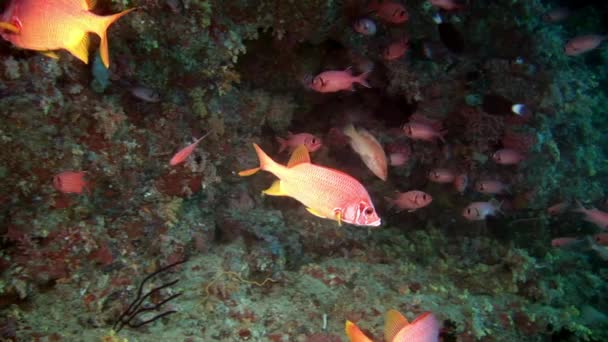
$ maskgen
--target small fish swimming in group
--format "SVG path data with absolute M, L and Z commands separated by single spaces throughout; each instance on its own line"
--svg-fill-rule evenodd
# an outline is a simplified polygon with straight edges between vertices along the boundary
M 584 220 L 590 222 L 603 229 L 608 229 L 608 213 L 599 210 L 595 208 L 590 209 L 586 209 L 581 203 L 577 201 L 578 208 L 571 210 L 577 212 L 584 214 Z
M 204 135 L 200 138 L 196 140 L 196 141 L 185 147 L 179 151 L 172 157 L 170 161 L 170 165 L 173 166 L 177 165 L 183 162 L 192 154 L 194 150 L 203 139 L 209 135 L 211 131 L 209 131 Z
M 497 164 L 506 165 L 516 165 L 525 159 L 523 154 L 515 150 L 511 149 L 501 149 L 492 154 L 492 158 Z
M 357 76 L 353 76 L 350 67 L 342 71 L 336 70 L 323 72 L 313 78 L 311 85 L 312 89 L 318 92 L 325 93 L 337 92 L 343 90 L 347 90 L 354 91 L 354 84 L 358 83 L 370 89 L 371 87 L 366 79 L 370 72 L 365 72 Z
M 405 55 L 405 54 L 408 49 L 408 38 L 403 38 L 399 40 L 392 43 L 385 48 L 383 52 L 383 58 L 386 60 L 395 60 L 400 58 Z
M 408 212 L 412 212 L 418 209 L 428 206 L 432 201 L 432 196 L 422 191 L 416 190 L 406 192 L 397 194 L 396 198 L 384 197 L 388 204 L 389 202 L 389 207 L 396 206 L 398 213 L 402 210 L 408 210 Z
M 280 144 L 279 153 L 287 150 L 291 152 L 300 145 L 305 145 L 310 153 L 317 151 L 322 147 L 322 140 L 314 135 L 309 133 L 299 133 L 295 134 L 288 132 L 287 138 L 276 137 L 277 142 Z
M 55 189 L 63 193 L 67 193 L 82 194 L 85 190 L 89 191 L 89 184 L 85 177 L 86 172 L 82 171 L 64 171 L 57 174 L 53 177 L 53 185 Z
M 484 180 L 476 182 L 474 187 L 476 191 L 485 194 L 503 194 L 508 192 L 508 186 L 501 182 L 496 180 Z
M 443 135 L 445 135 L 446 131 L 439 132 L 429 125 L 421 123 L 415 122 L 407 122 L 403 127 L 406 136 L 414 140 L 433 141 L 437 139 L 442 140 L 440 141 L 445 142 Z
M 344 130 L 344 134 L 350 138 L 350 145 L 353 149 L 361 158 L 367 167 L 378 177 L 384 181 L 386 181 L 388 172 L 386 155 L 382 146 L 372 134 L 362 128 L 357 131 L 351 123 Z
M 357 32 L 363 35 L 367 36 L 371 36 L 375 34 L 377 30 L 376 24 L 375 23 L 372 19 L 366 18 L 360 18 L 354 22 L 353 25 L 353 29 Z
M 452 183 L 455 179 L 456 176 L 454 172 L 448 169 L 442 168 L 437 168 L 430 171 L 429 171 L 428 175 L 428 179 L 433 182 L 438 183 Z
M 405 7 L 401 4 L 397 2 L 393 2 L 389 0 L 372 0 L 368 7 L 370 11 L 375 12 L 383 21 L 394 24 L 401 24 L 409 19 L 409 15 Z
M 135 97 L 146 102 L 155 103 L 159 102 L 161 99 L 159 92 L 153 89 L 141 86 L 138 86 L 130 88 L 130 93 Z
M 409 322 L 402 314 L 395 310 L 391 309 L 385 314 L 384 337 L 385 342 L 439 342 L 440 327 L 439 322 L 432 312 L 425 312 L 419 316 L 414 321 Z M 359 328 L 356 324 L 350 321 L 346 321 L 345 328 L 345 332 L 348 337 L 350 342 L 373 342 Z
M 577 56 L 595 49 L 599 47 L 602 42 L 608 38 L 606 35 L 590 34 L 592 35 L 584 35 L 576 37 L 572 39 L 566 43 L 564 49 L 564 53 L 569 56 Z
M 464 8 L 466 4 L 466 0 L 430 0 L 429 3 L 435 7 L 448 11 L 452 11 Z
M 12 0 L 0 19 L 0 34 L 3 38 L 19 48 L 38 51 L 55 58 L 57 57 L 54 51 L 62 49 L 66 49 L 77 58 L 88 64 L 89 33 L 96 33 L 101 39 L 99 50 L 104 67 L 109 68 L 109 58 L 107 30 L 111 24 L 134 9 L 129 9 L 113 15 L 101 16 L 94 14 L 91 10 L 95 1 L 91 0 Z
M 470 221 L 480 221 L 485 220 L 489 216 L 495 216 L 500 212 L 500 205 L 497 205 L 491 202 L 473 202 L 464 209 L 462 214 L 464 218 Z
M 344 222 L 360 226 L 370 226 L 375 227 L 381 225 L 381 220 L 376 211 L 369 195 L 364 186 L 351 176 L 343 172 L 311 163 L 309 154 L 306 147 L 302 145 L 296 148 L 286 166 L 280 165 L 270 158 L 257 144 L 253 144 L 260 163 L 259 167 L 239 172 L 239 176 L 250 176 L 261 170 L 267 171 L 279 178 L 263 193 L 272 196 L 285 196 L 293 198 L 303 204 L 310 213 L 316 216 L 336 221 L 340 224 Z

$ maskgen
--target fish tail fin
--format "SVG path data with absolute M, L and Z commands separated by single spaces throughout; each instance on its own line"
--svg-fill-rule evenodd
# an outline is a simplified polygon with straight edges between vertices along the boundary
M 371 72 L 372 71 L 367 71 L 355 77 L 355 82 L 356 82 L 368 88 L 371 88 L 371 85 L 368 83 L 367 78 Z
M 95 31 L 100 37 L 100 53 L 102 61 L 105 67 L 109 69 L 109 53 L 107 31 L 109 26 L 119 19 L 123 16 L 127 14 L 136 9 L 137 8 L 131 8 L 116 14 L 101 17 L 100 24 Z
M 277 136 L 276 139 L 279 144 L 280 144 L 278 153 L 280 153 L 284 151 L 287 147 L 287 140 Z
M 278 164 L 267 155 L 258 145 L 254 143 L 253 145 L 256 151 L 260 164 L 260 166 L 252 169 L 241 171 L 238 174 L 241 176 L 249 176 L 254 174 L 260 170 L 268 171 L 272 173 L 277 168 Z

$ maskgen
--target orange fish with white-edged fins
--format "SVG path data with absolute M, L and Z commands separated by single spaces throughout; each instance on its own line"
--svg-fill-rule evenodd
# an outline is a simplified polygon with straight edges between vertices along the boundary
M 361 158 L 367 167 L 377 176 L 384 181 L 386 181 L 388 172 L 386 155 L 382 146 L 374 136 L 364 129 L 360 129 L 357 131 L 351 123 L 344 130 L 344 134 L 350 138 L 350 144 L 353 149 Z
M 13 0 L 0 18 L 0 34 L 3 38 L 19 48 L 38 51 L 52 57 L 56 58 L 55 50 L 65 49 L 88 65 L 89 33 L 95 33 L 101 38 L 100 51 L 102 61 L 105 66 L 109 68 L 109 58 L 107 30 L 110 25 L 134 9 L 129 9 L 113 15 L 105 16 L 97 15 L 89 11 L 94 7 L 96 0 Z
M 390 309 L 385 316 L 384 336 L 386 342 L 435 342 L 439 341 L 439 323 L 434 315 L 430 312 L 425 312 L 410 323 L 402 314 L 395 310 Z M 346 320 L 345 329 L 346 334 L 351 342 L 373 342 L 353 323 Z
M 256 143 L 253 144 L 260 162 L 259 167 L 239 172 L 239 176 L 250 176 L 261 170 L 268 171 L 279 178 L 263 194 L 274 196 L 285 196 L 293 198 L 305 205 L 307 210 L 314 215 L 319 217 L 337 221 L 340 224 L 344 222 L 360 226 L 379 226 L 381 222 L 368 193 L 361 183 L 349 175 L 340 171 L 317 165 L 312 164 L 306 146 L 301 145 L 296 148 L 286 166 L 280 165 L 270 158 Z

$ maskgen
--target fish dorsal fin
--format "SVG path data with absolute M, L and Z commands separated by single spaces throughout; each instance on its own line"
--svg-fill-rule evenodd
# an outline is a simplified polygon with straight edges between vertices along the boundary
M 384 331 L 385 341 L 390 342 L 388 341 L 393 341 L 395 337 L 405 326 L 409 324 L 406 318 L 399 312 L 395 310 L 391 309 L 386 313 Z
M 289 168 L 293 167 L 299 164 L 306 163 L 310 163 L 310 157 L 307 149 L 305 145 L 302 144 L 297 147 L 292 154 L 288 163 L 287 166 Z
M 345 328 L 345 332 L 351 342 L 372 342 L 372 340 L 367 337 L 357 326 L 357 325 L 353 323 L 350 321 L 346 321 Z
M 97 0 L 79 0 L 80 4 L 83 9 L 88 10 L 94 9 L 97 4 Z
M 73 46 L 66 46 L 65 48 L 73 55 L 77 58 L 82 61 L 87 65 L 89 61 L 89 33 L 84 32 L 82 39 Z

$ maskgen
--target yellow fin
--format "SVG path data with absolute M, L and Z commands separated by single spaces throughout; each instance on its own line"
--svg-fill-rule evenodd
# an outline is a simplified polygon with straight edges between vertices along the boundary
M 245 177 L 246 176 L 250 176 L 258 172 L 260 169 L 261 168 L 258 167 L 254 168 L 238 172 L 239 176 Z
M 281 184 L 280 180 L 276 180 L 269 188 L 261 192 L 264 193 L 262 194 L 273 196 L 288 196 L 281 189 Z
M 367 337 L 358 327 L 357 325 L 352 322 L 347 320 L 345 324 L 345 332 L 351 342 L 372 342 L 372 340 Z
M 100 45 L 99 52 L 103 63 L 106 68 L 109 68 L 110 61 L 109 60 L 109 53 L 107 31 L 108 27 L 114 22 L 123 16 L 136 9 L 132 8 L 119 13 L 112 15 L 108 16 L 104 16 L 99 22 L 100 26 L 96 28 L 95 32 L 100 36 Z
M 74 46 L 67 46 L 66 49 L 73 55 L 80 60 L 87 64 L 89 63 L 89 35 L 85 32 L 81 40 Z
M 56 52 L 52 51 L 40 51 L 41 54 L 50 58 L 55 59 L 59 59 L 59 55 Z
M 306 210 L 312 214 L 318 217 L 322 218 L 326 218 L 327 217 L 321 214 L 315 210 L 311 208 L 307 207 Z
M 385 318 L 385 322 L 384 331 L 385 341 L 393 341 L 395 337 L 405 326 L 409 324 L 406 318 L 399 312 L 395 310 L 391 309 L 386 313 Z
M 10 23 L 6 22 L 0 22 L 0 29 L 6 30 L 15 33 L 19 33 L 20 31 L 18 27 Z
M 302 144 L 297 147 L 292 154 L 289 161 L 287 165 L 287 167 L 291 168 L 292 167 L 302 163 L 310 163 L 310 158 L 309 153 L 305 145 Z

